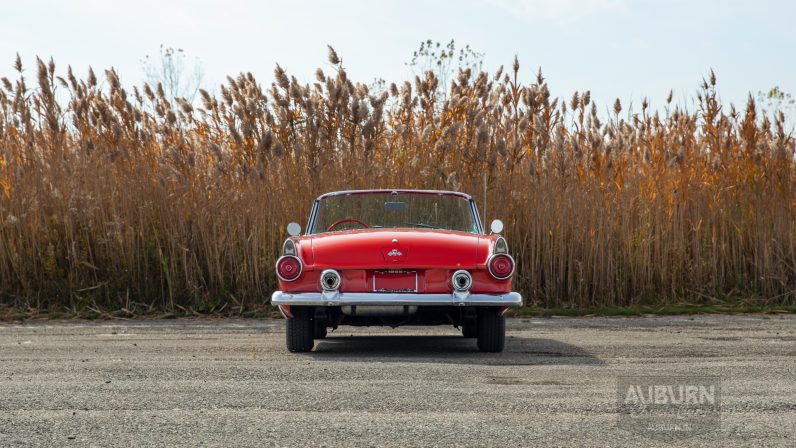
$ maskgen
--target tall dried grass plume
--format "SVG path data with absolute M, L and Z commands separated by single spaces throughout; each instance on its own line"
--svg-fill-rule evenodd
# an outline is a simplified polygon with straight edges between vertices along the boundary
M 38 60 L 33 86 L 29 86 L 20 57 L 14 62 L 15 76 L 3 79 L 0 91 L 0 304 L 24 310 L 122 310 L 132 313 L 155 309 L 241 312 L 265 303 L 275 285 L 274 266 L 287 221 L 305 221 L 313 197 L 329 190 L 380 187 L 459 189 L 473 194 L 487 219 L 501 218 L 518 267 L 514 283 L 532 305 L 545 306 L 609 306 L 666 303 L 673 300 L 709 302 L 742 296 L 777 305 L 796 304 L 796 192 L 794 188 L 794 140 L 786 128 L 784 115 L 761 116 L 752 98 L 741 111 L 720 103 L 713 72 L 702 84 L 693 110 L 672 104 L 671 92 L 659 111 L 645 99 L 639 112 L 628 113 L 618 98 L 607 116 L 600 116 L 589 91 L 575 92 L 568 101 L 553 96 L 540 70 L 535 79 L 521 80 L 516 59 L 509 72 L 490 73 L 462 70 L 444 87 L 432 71 L 378 91 L 350 79 L 336 52 L 330 47 L 331 72 L 317 71 L 311 84 L 301 83 L 277 65 L 272 83 L 263 85 L 249 72 L 229 77 L 216 96 L 202 89 L 196 103 L 168 98 L 160 84 L 126 88 L 115 70 L 106 70 L 101 82 L 92 69 L 80 80 L 69 67 L 61 77 L 52 61 Z

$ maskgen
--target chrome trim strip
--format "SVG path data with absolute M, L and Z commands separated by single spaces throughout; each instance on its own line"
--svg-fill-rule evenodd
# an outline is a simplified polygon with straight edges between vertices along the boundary
M 477 205 L 473 199 L 469 197 L 469 201 L 471 206 L 471 211 L 477 226 L 477 233 L 482 235 L 486 234 L 484 230 L 477 207 Z
M 461 192 L 441 190 L 423 190 L 401 189 L 374 189 L 372 190 L 349 190 L 330 192 L 320 195 L 314 200 L 307 226 L 304 235 L 311 235 L 320 234 L 326 232 L 313 233 L 312 229 L 314 225 L 320 201 L 324 198 L 343 195 L 360 194 L 387 194 L 396 192 L 402 194 L 412 194 L 410 193 L 447 195 L 461 197 L 469 201 L 471 210 L 477 229 L 476 234 L 486 234 L 477 209 L 476 203 L 470 195 Z
M 364 190 L 346 190 L 329 192 L 321 195 L 316 200 L 322 199 L 327 197 L 334 196 L 356 194 L 388 194 L 393 193 L 404 194 L 408 193 L 431 194 L 449 195 L 462 197 L 467 199 L 471 199 L 471 196 L 465 193 L 456 191 L 444 190 L 407 189 L 366 189 Z
M 516 263 L 512 256 L 509 254 L 500 253 L 502 254 L 493 254 L 488 257 L 486 264 L 487 269 L 490 275 L 494 278 L 498 280 L 506 280 L 512 277 L 516 269 Z M 501 277 L 496 276 L 492 271 L 490 265 L 491 260 L 497 256 L 506 256 L 510 258 L 512 262 L 512 270 L 507 276 Z
M 314 226 L 315 219 L 320 200 L 316 198 L 313 202 L 311 209 L 310 215 L 308 219 L 308 223 L 304 235 L 307 236 L 312 234 L 312 226 Z
M 279 305 L 330 306 L 353 305 L 410 305 L 431 306 L 438 305 L 479 306 L 522 306 L 522 296 L 516 292 L 512 292 L 501 294 L 450 294 L 446 293 L 432 294 L 410 293 L 340 293 L 335 291 L 332 295 L 328 292 L 320 293 L 315 292 L 309 293 L 292 293 L 276 291 L 271 296 L 271 304 Z

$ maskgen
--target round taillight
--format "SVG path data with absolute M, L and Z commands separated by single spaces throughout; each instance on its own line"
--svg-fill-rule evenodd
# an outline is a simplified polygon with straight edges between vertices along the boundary
M 303 268 L 301 260 L 294 256 L 287 255 L 279 258 L 276 264 L 276 271 L 277 275 L 281 280 L 289 282 L 297 279 L 301 275 Z
M 499 280 L 505 280 L 512 276 L 515 266 L 514 260 L 510 255 L 504 254 L 496 254 L 491 257 L 488 262 L 487 265 L 489 273 L 495 278 Z

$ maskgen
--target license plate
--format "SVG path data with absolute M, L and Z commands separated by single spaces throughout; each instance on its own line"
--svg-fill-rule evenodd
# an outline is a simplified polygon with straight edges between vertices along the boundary
M 389 270 L 384 271 L 374 271 L 373 280 L 373 288 L 374 292 L 417 292 L 417 271 Z

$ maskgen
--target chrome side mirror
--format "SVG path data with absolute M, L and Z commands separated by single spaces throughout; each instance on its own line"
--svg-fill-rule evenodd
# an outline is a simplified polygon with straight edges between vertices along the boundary
M 498 234 L 502 232 L 504 228 L 504 225 L 502 221 L 498 219 L 494 219 L 491 223 L 490 227 L 491 233 Z
M 301 227 L 298 223 L 292 222 L 287 225 L 287 233 L 291 236 L 296 236 L 300 235 L 301 231 Z

